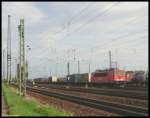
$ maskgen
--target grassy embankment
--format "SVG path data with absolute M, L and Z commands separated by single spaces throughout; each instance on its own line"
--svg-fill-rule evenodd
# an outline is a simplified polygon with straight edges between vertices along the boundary
M 27 116 L 71 116 L 71 114 L 63 111 L 62 112 L 57 110 L 58 109 L 48 106 L 38 106 L 35 102 L 26 100 L 26 99 L 22 97 L 24 96 L 20 96 L 18 95 L 14 92 L 12 92 L 12 91 L 7 85 L 3 84 L 2 86 L 2 90 L 3 90 L 6 101 L 9 107 L 9 115 Z

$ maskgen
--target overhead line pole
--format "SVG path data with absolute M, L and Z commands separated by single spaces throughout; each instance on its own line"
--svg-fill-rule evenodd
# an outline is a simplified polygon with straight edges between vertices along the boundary
M 90 62 L 89 64 L 89 74 L 90 72 Z
M 3 50 L 3 78 L 5 81 L 5 50 Z
M 112 68 L 111 59 L 111 51 L 109 51 L 109 58 L 110 70 Z
M 9 84 L 11 80 L 11 35 L 10 22 L 10 17 L 12 16 L 8 15 L 8 26 L 7 39 L 7 83 Z
M 80 74 L 80 63 L 78 59 L 78 74 Z
M 20 69 L 20 75 L 19 73 L 20 79 L 19 77 L 20 81 L 20 95 L 23 95 L 21 94 L 25 95 L 26 91 L 26 84 L 25 69 L 25 48 L 24 41 L 25 43 L 24 38 L 24 19 L 20 19 L 20 25 L 18 27 L 20 38 L 20 52 L 19 59 L 20 65 L 19 63 L 20 67 L 19 71 Z M 25 90 L 22 90 L 22 86 L 24 89 Z
M 26 68 L 26 78 L 28 81 L 29 77 L 29 68 L 28 70 L 29 66 L 29 53 L 31 49 L 29 45 L 27 45 L 27 55 Z
M 15 79 L 18 85 L 18 81 L 17 72 L 17 59 L 15 59 L 16 64 L 15 62 L 16 68 L 16 75 Z
M 69 81 L 70 69 L 69 56 L 70 58 L 69 53 L 70 51 L 68 49 L 67 54 L 68 58 L 67 67 L 67 80 Z M 69 87 L 69 84 L 68 85 Z
M 20 32 L 21 28 L 21 25 L 18 26 L 19 36 L 19 43 L 20 41 L 19 46 L 19 89 L 20 87 L 19 92 L 20 96 L 22 93 L 22 87 L 21 89 L 22 83 L 21 85 L 22 79 L 21 81 L 22 76 L 20 75 L 22 75 L 21 71 L 22 73 L 21 68 L 21 30 Z

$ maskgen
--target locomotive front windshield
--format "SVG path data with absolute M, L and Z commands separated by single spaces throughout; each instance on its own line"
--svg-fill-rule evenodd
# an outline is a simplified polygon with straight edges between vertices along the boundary
M 96 73 L 92 76 L 97 77 L 103 77 L 108 75 L 108 73 L 104 72 L 100 73 Z

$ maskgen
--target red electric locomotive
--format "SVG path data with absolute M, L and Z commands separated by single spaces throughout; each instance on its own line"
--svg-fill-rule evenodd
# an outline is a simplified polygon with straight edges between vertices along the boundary
M 98 70 L 92 73 L 91 76 L 91 82 L 94 83 L 112 83 L 117 82 L 130 81 L 130 77 L 129 79 L 126 75 L 126 72 L 123 70 L 117 69 L 111 68 L 113 69 L 99 70 Z

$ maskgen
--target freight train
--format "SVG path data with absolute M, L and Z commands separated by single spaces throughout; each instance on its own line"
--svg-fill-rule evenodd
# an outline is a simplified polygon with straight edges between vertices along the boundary
M 113 68 L 111 69 L 101 70 L 97 70 L 94 72 L 90 74 L 89 73 L 75 74 L 74 74 L 67 76 L 68 80 L 68 82 L 81 83 L 89 82 L 92 83 L 111 83 L 118 82 L 122 82 L 126 81 L 126 82 L 131 80 L 131 76 L 130 78 L 128 73 L 128 77 L 125 71 L 124 70 L 114 69 Z
M 59 77 L 53 76 L 46 79 L 47 78 L 40 79 L 42 78 L 37 78 L 33 80 L 36 82 L 56 82 L 60 83 L 60 82 L 77 83 L 113 83 L 130 82 L 136 80 L 137 78 L 141 79 L 143 78 L 139 78 L 143 76 L 141 76 L 137 77 L 138 74 L 136 74 L 132 71 L 126 71 L 118 69 L 111 68 L 111 69 L 100 70 L 96 70 L 96 71 L 91 73 L 90 75 L 89 73 L 75 74 L 68 75 L 65 77 Z
M 53 84 L 63 85 L 72 86 L 82 86 L 87 85 L 91 87 L 108 87 L 106 86 L 112 87 L 110 86 L 115 87 L 148 87 L 148 70 L 146 73 L 143 71 L 128 71 L 117 69 L 112 68 L 110 69 L 100 70 L 96 70 L 96 71 L 89 74 L 90 73 L 75 74 L 71 74 L 64 77 L 58 77 L 54 76 L 46 78 L 37 78 L 33 80 L 34 82 L 38 84 L 39 83 L 48 84 L 46 83 Z M 28 82 L 30 83 L 29 80 Z

